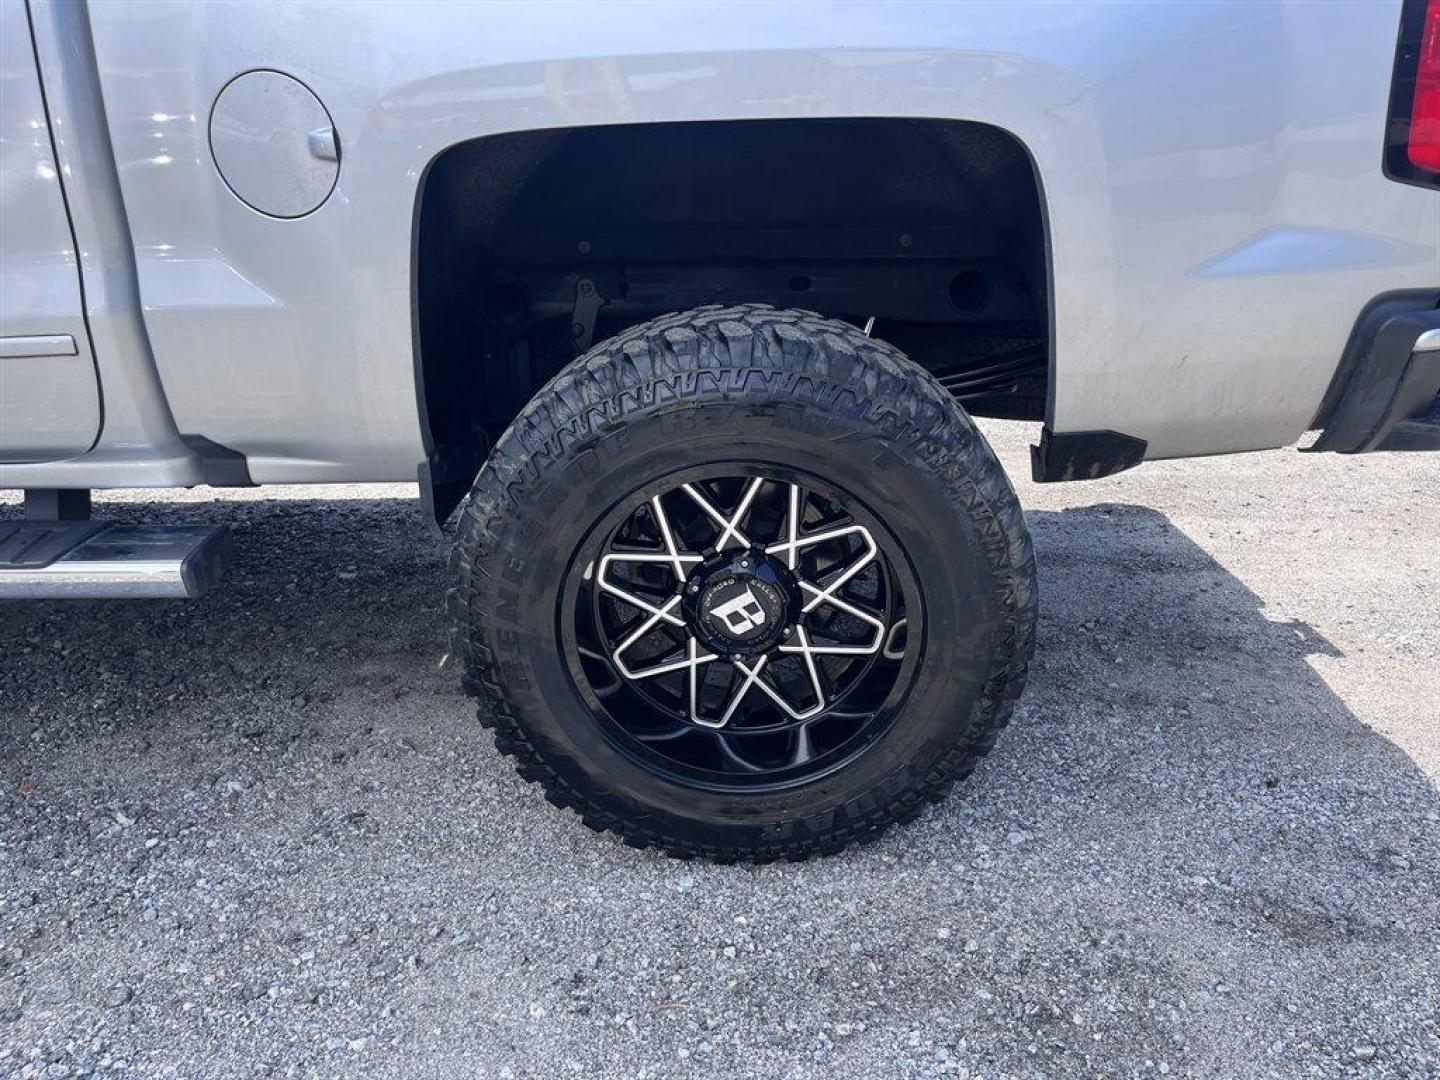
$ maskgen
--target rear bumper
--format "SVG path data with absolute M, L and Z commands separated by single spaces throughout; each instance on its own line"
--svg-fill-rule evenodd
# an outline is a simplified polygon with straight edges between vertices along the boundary
M 1319 421 L 1323 433 L 1308 450 L 1350 453 L 1397 450 L 1440 450 L 1440 309 L 1436 293 L 1405 293 L 1381 297 L 1367 307 L 1358 320 Z

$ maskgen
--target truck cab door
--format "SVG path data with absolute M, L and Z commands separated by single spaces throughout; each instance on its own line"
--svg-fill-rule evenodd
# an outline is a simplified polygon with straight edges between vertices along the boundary
M 102 422 L 99 385 L 86 326 L 77 252 L 61 184 L 24 0 L 0 0 L 0 462 L 46 461 L 82 454 L 96 442 Z

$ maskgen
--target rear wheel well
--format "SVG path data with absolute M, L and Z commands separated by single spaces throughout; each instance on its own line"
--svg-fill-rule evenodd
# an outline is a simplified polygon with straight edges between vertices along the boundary
M 866 326 L 936 374 L 973 414 L 1043 419 L 1049 385 L 1048 258 L 1040 187 L 1029 155 L 1015 137 L 989 124 L 948 120 L 836 118 L 687 122 L 567 128 L 502 134 L 458 144 L 435 159 L 422 185 L 415 266 L 423 403 L 431 444 L 428 467 L 436 513 L 443 518 L 461 499 L 494 440 L 547 379 L 591 344 L 667 311 L 736 300 L 811 310 Z

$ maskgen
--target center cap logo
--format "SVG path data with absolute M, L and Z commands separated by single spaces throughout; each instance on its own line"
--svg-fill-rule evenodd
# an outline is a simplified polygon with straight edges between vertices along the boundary
M 747 584 L 743 592 L 733 598 L 715 606 L 710 611 L 710 616 L 723 622 L 727 629 L 737 636 L 747 636 L 763 627 L 767 620 L 766 612 L 751 586 Z
M 786 637 L 788 625 L 799 616 L 800 600 L 785 589 L 784 570 L 762 553 L 742 551 L 714 560 L 719 564 L 701 568 L 686 589 L 682 609 L 691 631 L 710 652 L 733 657 L 754 657 L 772 649 Z

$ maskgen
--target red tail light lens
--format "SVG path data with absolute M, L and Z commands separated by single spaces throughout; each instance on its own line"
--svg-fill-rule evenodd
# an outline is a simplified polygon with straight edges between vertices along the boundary
M 1440 0 L 1430 0 L 1424 14 L 1407 143 L 1407 157 L 1412 164 L 1423 169 L 1440 172 Z
M 1383 162 L 1385 175 L 1399 181 L 1440 188 L 1440 0 L 1404 0 L 1393 75 Z

